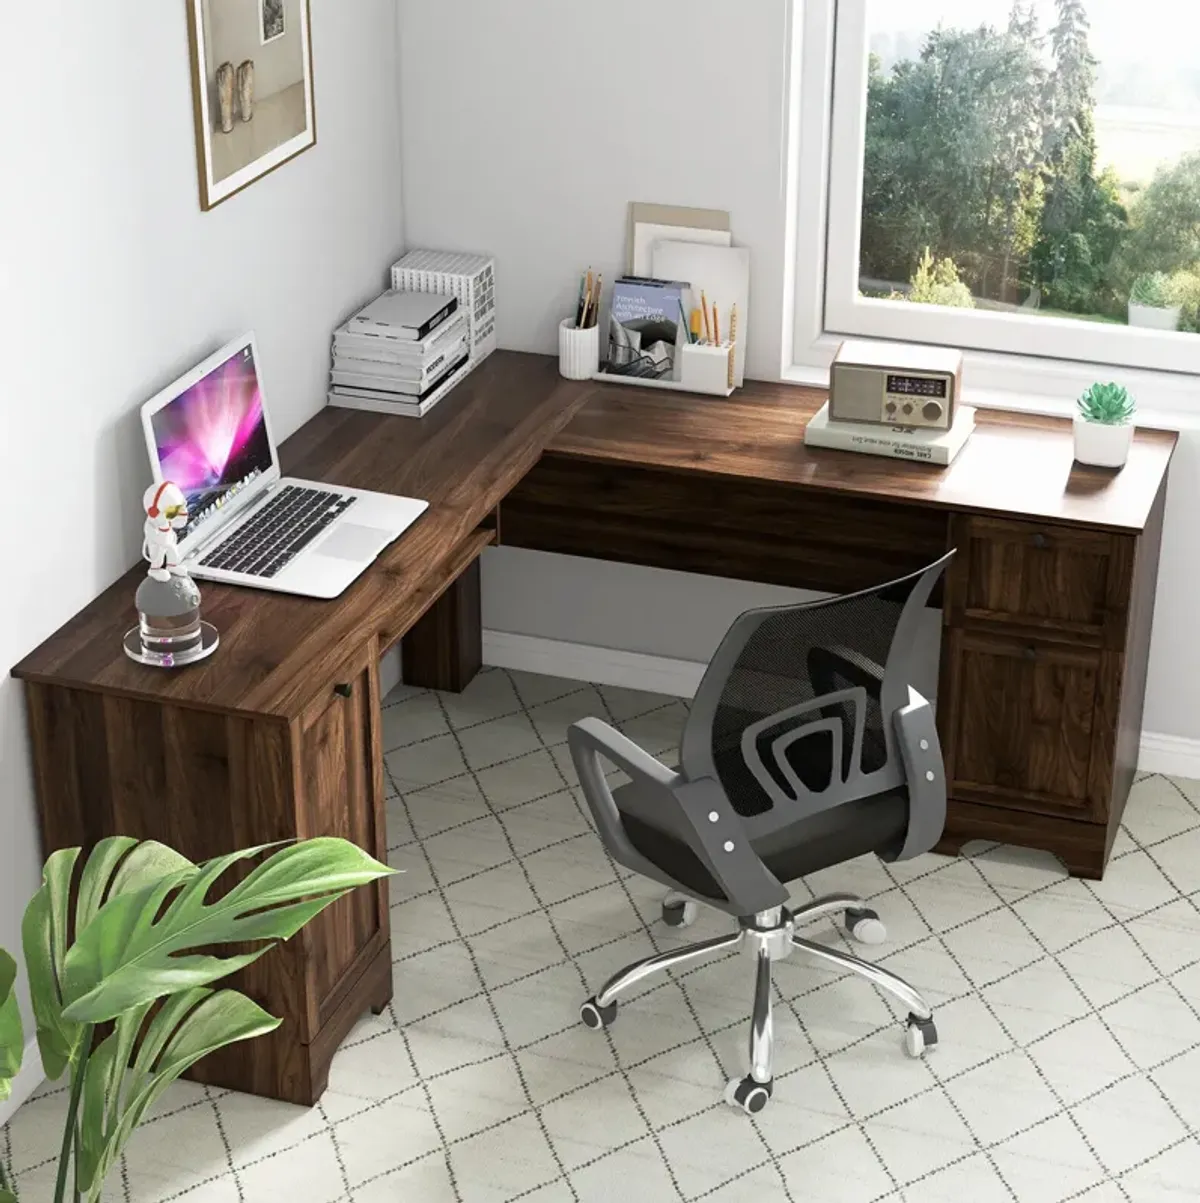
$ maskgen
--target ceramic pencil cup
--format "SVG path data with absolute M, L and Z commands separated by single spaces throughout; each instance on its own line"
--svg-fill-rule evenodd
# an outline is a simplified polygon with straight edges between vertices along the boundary
M 599 323 L 582 329 L 577 327 L 575 318 L 571 317 L 560 322 L 559 333 L 560 374 L 566 379 L 577 380 L 588 380 L 599 370 Z

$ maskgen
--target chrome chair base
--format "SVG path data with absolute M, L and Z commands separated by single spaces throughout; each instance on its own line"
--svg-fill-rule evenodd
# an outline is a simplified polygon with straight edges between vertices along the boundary
M 618 997 L 625 991 L 661 971 L 682 967 L 712 955 L 743 948 L 755 959 L 755 993 L 749 1040 L 749 1072 L 746 1077 L 730 1079 L 725 1092 L 726 1101 L 752 1115 L 763 1109 L 773 1093 L 773 1063 L 772 962 L 785 959 L 797 950 L 860 976 L 893 995 L 908 1011 L 904 1044 L 907 1055 L 918 1059 L 939 1040 L 930 1007 L 918 991 L 892 972 L 841 951 L 805 940 L 795 933 L 797 926 L 827 915 L 845 914 L 847 929 L 854 938 L 866 944 L 880 944 L 887 935 L 880 920 L 861 898 L 842 893 L 819 898 L 794 911 L 781 907 L 741 920 L 737 932 L 669 950 L 629 965 L 609 979 L 599 993 L 581 1006 L 581 1019 L 589 1028 L 608 1028 L 616 1018 Z M 671 894 L 664 902 L 664 919 L 671 927 L 685 926 L 692 920 L 680 906 L 696 907 L 693 901 Z

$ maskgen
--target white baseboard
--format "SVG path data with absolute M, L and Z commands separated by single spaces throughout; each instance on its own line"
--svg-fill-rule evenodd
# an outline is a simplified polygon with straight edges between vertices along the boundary
M 599 684 L 618 686 L 687 698 L 694 696 L 706 666 L 701 663 L 655 656 L 643 653 L 584 645 L 501 631 L 485 630 L 483 636 L 484 664 Z
M 694 696 L 706 666 L 700 663 L 622 650 L 590 646 L 501 631 L 484 630 L 484 660 L 486 664 L 564 678 L 643 690 L 687 698 Z M 1139 755 L 1139 769 L 1200 780 L 1200 740 L 1148 732 L 1143 734 Z
M 1139 769 L 1150 772 L 1156 772 L 1185 778 L 1200 779 L 1200 740 L 1143 731 L 1139 756 Z
M 12 1089 L 10 1098 L 0 1104 L 0 1126 L 2 1128 L 45 1079 L 36 1037 L 32 1037 L 25 1045 L 21 1069 L 12 1083 Z

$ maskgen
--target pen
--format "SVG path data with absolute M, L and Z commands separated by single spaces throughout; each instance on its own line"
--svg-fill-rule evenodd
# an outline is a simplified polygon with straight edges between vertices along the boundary
M 681 297 L 678 301 L 680 315 L 683 320 L 682 328 L 684 332 L 685 340 L 690 343 L 692 341 L 686 312 Z
M 590 268 L 587 273 L 581 274 L 577 310 L 576 322 L 577 328 L 582 328 L 585 315 L 587 295 L 587 285 L 590 274 Z

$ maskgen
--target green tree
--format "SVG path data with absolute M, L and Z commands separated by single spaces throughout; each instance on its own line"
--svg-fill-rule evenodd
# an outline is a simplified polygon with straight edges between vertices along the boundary
M 1015 286 L 1015 264 L 1026 258 L 1036 239 L 1042 198 L 1041 166 L 1046 138 L 1044 97 L 1050 74 L 1040 54 L 1036 22 L 1030 9 L 1015 4 L 1007 30 L 984 26 L 968 31 L 939 28 L 929 34 L 918 59 L 899 62 L 886 77 L 875 60 L 869 76 L 862 232 L 862 274 L 895 281 L 912 276 L 922 248 L 929 245 L 937 257 L 952 257 L 977 295 L 1003 296 Z
M 1111 173 L 1096 177 L 1096 148 L 1094 120 L 1096 64 L 1089 47 L 1089 24 L 1083 0 L 1056 0 L 1058 21 L 1049 33 L 1054 65 L 1048 82 L 1047 103 L 1051 115 L 1046 142 L 1046 161 L 1042 171 L 1045 200 L 1037 238 L 1030 257 L 1029 283 L 1041 290 L 1043 302 L 1054 308 L 1077 312 L 1115 312 L 1121 302 L 1109 284 L 1110 266 L 1126 234 L 1129 218 L 1119 198 L 1117 181 Z
M 1122 266 L 1123 278 L 1149 271 L 1173 272 L 1193 267 L 1200 259 L 1200 152 L 1193 152 L 1172 165 L 1159 167 L 1151 181 L 1135 200 L 1132 211 L 1133 227 Z

